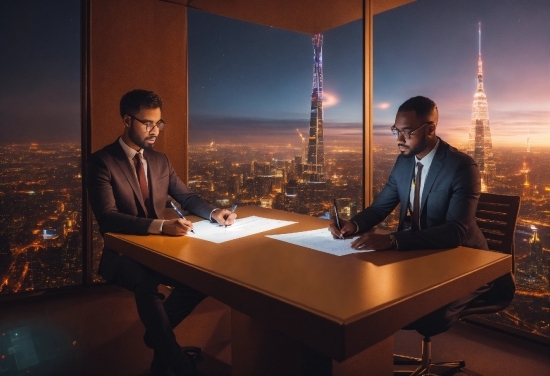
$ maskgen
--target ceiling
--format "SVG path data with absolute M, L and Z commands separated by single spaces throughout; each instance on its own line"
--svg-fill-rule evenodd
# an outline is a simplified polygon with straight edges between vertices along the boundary
M 222 16 L 259 24 L 303 33 L 312 34 L 320 33 L 362 18 L 363 14 L 363 0 L 162 0 L 168 2 L 175 3 Z M 416 0 L 371 0 L 374 15 L 411 2 Z

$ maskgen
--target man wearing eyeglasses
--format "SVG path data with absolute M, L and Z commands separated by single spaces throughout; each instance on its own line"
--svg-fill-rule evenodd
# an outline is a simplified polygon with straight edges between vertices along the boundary
M 329 229 L 335 238 L 359 234 L 362 235 L 350 244 L 353 249 L 388 250 L 441 249 L 462 246 L 488 250 L 487 242 L 474 220 L 481 189 L 480 172 L 474 160 L 437 137 L 438 111 L 436 104 L 427 97 L 417 96 L 407 100 L 399 108 L 391 130 L 396 138 L 400 153 L 386 184 L 370 205 L 348 221 L 340 220 L 341 229 L 337 227 L 335 220 L 331 220 Z M 419 320 L 414 326 L 421 334 L 431 336 L 447 330 L 458 318 L 460 312 L 472 300 L 483 293 L 496 295 L 501 300 L 512 300 L 515 289 L 512 273 Z M 374 227 L 380 223 L 396 208 L 401 203 L 398 230 L 390 235 L 375 232 Z
M 165 123 L 161 118 L 162 99 L 156 94 L 145 90 L 134 90 L 125 94 L 120 101 L 120 113 L 124 132 L 115 142 L 92 154 L 88 160 L 88 176 L 87 183 L 90 203 L 102 235 L 107 232 L 143 235 L 150 234 L 164 234 L 172 236 L 184 236 L 194 227 L 191 222 L 181 218 L 164 220 L 164 209 L 169 195 L 181 205 L 183 209 L 195 215 L 226 225 L 234 223 L 235 213 L 219 209 L 205 201 L 195 194 L 179 179 L 166 155 L 152 149 Z M 202 293 L 156 272 L 113 250 L 104 247 L 98 272 L 106 281 L 134 291 L 138 314 L 146 329 L 144 340 L 146 345 L 155 350 L 150 372 L 155 375 L 167 374 L 169 368 L 177 375 L 195 374 L 194 360 L 177 343 L 173 330 L 206 296 Z M 159 283 L 174 287 L 167 299 L 158 292 Z

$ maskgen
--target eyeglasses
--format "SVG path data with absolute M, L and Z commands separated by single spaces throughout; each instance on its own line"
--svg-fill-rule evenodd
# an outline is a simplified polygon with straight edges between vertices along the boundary
M 395 125 L 391 127 L 391 130 L 393 134 L 396 138 L 399 138 L 399 133 L 401 133 L 404 137 L 406 140 L 410 139 L 411 135 L 418 130 L 428 124 L 433 124 L 432 120 L 423 124 L 419 127 L 413 130 L 414 131 L 405 130 L 401 130 L 397 129 Z
M 145 127 L 146 131 L 149 132 L 155 128 L 156 126 L 159 130 L 163 130 L 166 124 L 162 119 L 157 122 L 156 124 L 151 121 L 142 120 L 128 114 L 129 117 L 135 120 L 146 126 Z

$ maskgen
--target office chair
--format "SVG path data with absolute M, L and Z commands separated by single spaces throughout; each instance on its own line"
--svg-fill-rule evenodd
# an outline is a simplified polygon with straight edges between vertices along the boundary
M 514 248 L 516 222 L 519 210 L 520 196 L 509 196 L 485 193 L 481 193 L 476 213 L 476 222 L 487 240 L 489 249 L 495 251 L 512 255 L 512 273 L 515 273 L 515 246 Z M 413 371 L 404 371 L 398 370 L 394 371 L 394 375 L 408 375 L 412 376 L 423 375 L 430 375 L 430 370 L 432 366 L 444 372 L 465 367 L 465 360 L 431 363 L 431 340 L 427 335 L 422 341 L 422 357 L 418 358 L 400 355 L 394 355 L 394 365 L 415 365 L 419 366 Z M 505 309 L 511 301 L 488 301 L 483 299 L 483 294 L 469 304 L 460 314 L 460 318 L 471 315 L 495 313 Z

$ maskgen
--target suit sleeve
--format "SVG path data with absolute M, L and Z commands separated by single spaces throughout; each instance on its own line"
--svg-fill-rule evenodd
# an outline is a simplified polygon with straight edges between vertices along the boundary
M 216 207 L 200 197 L 198 194 L 192 192 L 180 179 L 166 156 L 165 157 L 168 164 L 169 172 L 169 183 L 168 194 L 178 202 L 184 210 L 194 215 L 196 215 L 206 219 L 210 219 L 210 214 Z
M 441 223 L 432 227 L 414 232 L 406 231 L 395 233 L 400 249 L 435 249 L 456 247 L 464 244 L 468 235 L 473 233 L 477 227 L 475 220 L 475 215 L 480 194 L 481 188 L 479 169 L 473 160 L 463 160 L 455 169 L 448 172 L 453 174 L 452 179 L 447 192 L 440 192 L 442 197 L 440 201 L 433 200 L 438 203 L 427 209 L 429 214 L 430 209 L 433 213 L 434 208 L 439 211 L 443 211 L 445 216 Z
M 105 159 L 109 156 L 104 156 L 97 154 L 93 154 L 88 158 L 87 169 L 87 183 L 89 199 L 92 210 L 97 221 L 102 235 L 108 232 L 142 235 L 146 234 L 152 219 L 139 217 L 135 208 L 135 201 L 133 192 L 124 177 L 119 174 L 114 174 L 110 167 L 114 163 L 107 163 Z
M 366 232 L 383 221 L 395 208 L 399 202 L 399 195 L 397 187 L 396 174 L 396 164 L 393 169 L 386 184 L 382 190 L 374 200 L 372 204 L 361 212 L 354 216 L 351 220 L 358 224 L 358 232 Z

